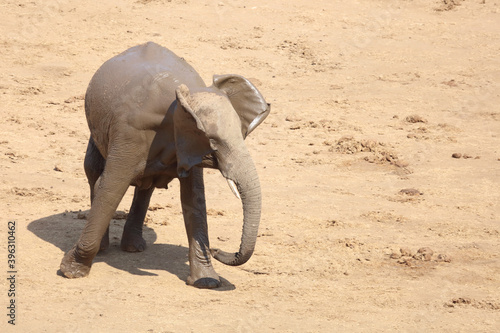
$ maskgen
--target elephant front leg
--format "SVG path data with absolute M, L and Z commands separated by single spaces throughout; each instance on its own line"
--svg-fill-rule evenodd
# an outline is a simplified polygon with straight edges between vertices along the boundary
M 181 187 L 181 199 L 184 219 L 189 245 L 189 254 L 190 274 L 187 280 L 187 284 L 200 288 L 206 288 L 210 289 L 220 287 L 220 280 L 211 263 L 211 257 L 209 245 L 205 198 L 203 178 L 203 170 L 195 166 L 191 171 L 188 177 L 180 179 Z

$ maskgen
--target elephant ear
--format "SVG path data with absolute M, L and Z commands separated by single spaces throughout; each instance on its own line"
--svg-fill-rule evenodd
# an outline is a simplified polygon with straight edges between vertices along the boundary
M 182 84 L 176 90 L 177 105 L 174 114 L 174 128 L 175 144 L 177 156 L 177 173 L 180 178 L 187 177 L 191 168 L 196 165 L 201 163 L 204 156 L 213 152 L 213 150 L 210 145 L 209 140 L 205 133 L 205 129 L 202 123 L 193 110 L 191 106 L 191 97 L 188 87 Z
M 270 111 L 270 104 L 267 104 L 264 98 L 255 86 L 248 80 L 242 76 L 231 74 L 225 75 L 213 75 L 213 84 L 227 95 L 233 107 L 239 115 L 242 126 L 242 134 L 244 138 L 254 130 L 268 115 Z

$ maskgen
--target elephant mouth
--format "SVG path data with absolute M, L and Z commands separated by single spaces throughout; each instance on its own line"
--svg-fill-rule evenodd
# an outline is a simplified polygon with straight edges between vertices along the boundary
M 202 168 L 206 168 L 219 169 L 219 164 L 217 159 L 215 153 L 211 153 L 204 156 L 200 165 Z M 241 200 L 241 197 L 239 192 L 237 188 L 237 186 L 233 180 L 229 178 L 226 178 L 226 179 L 231 190 L 235 196 L 237 198 Z
M 211 153 L 204 156 L 200 165 L 203 168 L 209 168 L 218 169 L 218 163 L 215 153 Z

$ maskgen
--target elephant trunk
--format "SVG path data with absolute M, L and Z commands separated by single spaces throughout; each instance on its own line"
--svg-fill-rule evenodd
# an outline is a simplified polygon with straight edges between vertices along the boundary
M 243 209 L 243 226 L 240 247 L 239 251 L 235 253 L 230 253 L 222 251 L 218 249 L 211 249 L 212 256 L 219 261 L 227 265 L 236 266 L 241 265 L 248 261 L 252 255 L 255 247 L 260 219 L 261 213 L 261 190 L 256 168 L 248 152 L 245 148 L 242 156 L 235 157 L 233 153 L 232 158 L 228 159 L 222 163 L 225 167 L 221 167 L 221 171 L 224 177 L 231 180 L 235 183 L 241 198 Z M 231 160 L 234 163 L 224 163 Z

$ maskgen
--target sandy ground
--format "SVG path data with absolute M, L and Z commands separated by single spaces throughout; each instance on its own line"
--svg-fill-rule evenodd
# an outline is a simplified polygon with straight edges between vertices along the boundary
M 0 186 L 2 281 L 1 332 L 429 332 L 497 332 L 500 326 L 500 1 L 487 0 L 442 1 L 362 0 L 349 2 L 325 0 L 229 1 L 155 0 L 129 1 L 4 1 L 0 5 L 0 115 Z M 70 281 L 57 274 L 62 255 L 75 243 L 86 220 L 79 219 L 89 208 L 89 192 L 83 169 L 83 158 L 89 134 L 83 110 L 83 94 L 92 75 L 104 61 L 133 45 L 155 40 L 189 61 L 208 84 L 213 74 L 237 73 L 252 79 L 273 107 L 270 117 L 247 139 L 263 186 L 263 213 L 256 254 L 241 268 L 214 263 L 225 284 L 220 290 L 198 290 L 185 284 L 188 273 L 187 248 L 176 179 L 169 190 L 157 190 L 153 198 L 144 235 L 150 245 L 145 252 L 132 254 L 118 250 L 123 218 L 111 221 L 112 248 L 97 257 L 89 277 Z M 234 252 L 239 244 L 242 209 L 217 171 L 206 171 L 211 245 Z M 7 222 L 16 220 L 16 326 L 8 325 Z M 129 190 L 118 210 L 127 212 L 132 198 Z

